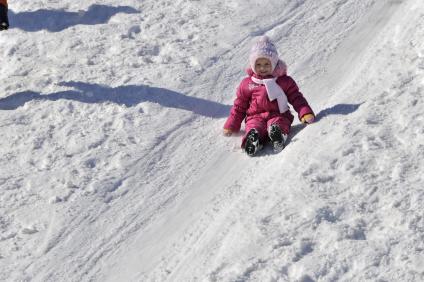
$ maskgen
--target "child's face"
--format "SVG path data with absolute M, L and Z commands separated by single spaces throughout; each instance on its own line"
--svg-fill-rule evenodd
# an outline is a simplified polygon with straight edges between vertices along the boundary
M 255 63 L 255 73 L 261 76 L 273 75 L 272 74 L 272 65 L 269 59 L 265 58 L 258 58 Z

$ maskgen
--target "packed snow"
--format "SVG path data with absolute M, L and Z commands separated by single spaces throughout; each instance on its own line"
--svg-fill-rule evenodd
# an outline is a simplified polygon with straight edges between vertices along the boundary
M 22 0 L 9 2 L 10 30 L 0 32 L 0 281 L 419 281 L 424 281 L 424 101 L 424 2 L 420 0 L 272 0 L 264 1 L 242 0 L 128 0 L 120 1 Z M 251 43 L 259 35 L 267 35 L 275 42 L 281 57 L 317 115 L 316 122 L 306 127 L 295 120 L 286 149 L 275 155 L 268 146 L 257 157 L 248 157 L 240 148 L 242 133 L 227 137 L 222 136 L 222 128 L 235 96 L 235 89 L 244 76 Z

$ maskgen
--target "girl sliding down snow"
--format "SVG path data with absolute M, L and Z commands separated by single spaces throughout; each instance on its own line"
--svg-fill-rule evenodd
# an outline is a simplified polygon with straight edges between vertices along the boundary
M 243 120 L 245 119 L 245 128 L 246 133 L 242 140 L 242 147 L 249 156 L 255 155 L 262 147 L 264 143 L 270 140 L 273 146 L 275 153 L 281 151 L 284 147 L 294 118 L 290 111 L 289 102 L 298 114 L 298 116 L 302 123 L 309 124 L 314 121 L 315 116 L 311 108 L 299 89 L 296 83 L 291 77 L 287 75 L 287 68 L 284 62 L 279 59 L 277 49 L 267 36 L 261 36 L 252 47 L 249 58 L 250 68 L 247 70 L 248 76 L 242 80 L 237 90 L 236 97 L 228 118 L 224 126 L 224 135 L 228 136 L 235 132 L 239 131 Z

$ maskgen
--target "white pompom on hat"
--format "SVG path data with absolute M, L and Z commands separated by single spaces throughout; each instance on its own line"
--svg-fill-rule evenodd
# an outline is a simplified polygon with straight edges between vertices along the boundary
M 277 65 L 278 61 L 279 61 L 278 52 L 274 44 L 273 44 L 268 36 L 262 36 L 257 39 L 257 40 L 253 46 L 252 46 L 249 57 L 249 61 L 251 69 L 255 72 L 255 64 L 257 59 L 261 58 L 265 58 L 270 60 L 272 66 L 272 70 L 274 70 Z

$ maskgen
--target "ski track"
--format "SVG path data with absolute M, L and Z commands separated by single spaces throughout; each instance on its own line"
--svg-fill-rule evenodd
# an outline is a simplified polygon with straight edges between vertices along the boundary
M 187 268 L 187 266 L 195 257 L 199 256 L 200 246 L 208 245 L 208 240 L 213 242 L 209 244 L 220 244 L 216 242 L 225 241 L 226 237 L 231 235 L 226 234 L 230 227 L 234 233 L 234 226 L 235 220 L 231 218 L 226 218 L 224 215 L 224 219 L 209 219 L 205 220 L 204 217 L 211 217 L 210 212 L 204 212 L 208 215 L 200 216 L 197 223 L 190 223 L 194 230 L 188 228 L 182 233 L 173 229 L 174 238 L 181 238 L 183 242 L 179 244 L 174 241 L 172 247 L 168 248 L 175 251 L 168 251 L 166 255 L 159 256 L 161 261 L 157 270 L 152 272 L 150 268 L 145 266 L 155 262 L 152 259 L 152 254 L 145 256 L 149 258 L 149 262 L 145 262 L 141 259 L 130 256 L 129 262 L 124 263 L 125 266 L 131 265 L 131 261 L 136 261 L 146 269 L 145 273 L 141 273 L 141 280 L 155 280 L 180 281 L 201 278 L 194 275 L 196 267 L 204 271 L 204 267 L 195 266 Z M 264 259 L 257 259 L 250 265 L 236 277 L 230 278 L 224 275 L 220 278 L 238 281 L 248 280 L 255 277 L 257 279 L 265 277 L 270 274 L 262 270 L 263 266 L 267 266 L 272 263 L 271 261 L 276 258 L 268 258 Z M 314 219 L 308 221 L 300 226 L 305 229 L 305 224 L 310 225 L 311 233 L 316 229 L 315 225 L 319 224 L 323 221 L 334 222 L 338 221 L 339 214 L 342 208 L 336 208 L 334 212 L 328 205 L 318 209 Z M 305 237 L 298 240 L 292 248 L 292 257 L 291 261 L 295 262 L 299 261 L 313 251 L 314 245 L 314 238 Z M 338 235 L 347 239 L 360 240 L 364 239 L 363 223 L 359 220 L 358 222 L 354 222 L 353 226 L 347 225 L 342 227 L 346 234 Z M 235 209 L 237 215 L 232 218 L 243 221 L 244 215 L 249 214 L 246 218 L 246 226 L 251 224 L 252 217 L 257 219 L 258 207 L 252 208 L 255 214 L 250 213 L 238 205 Z M 297 275 L 296 267 L 290 264 L 285 266 L 280 270 L 276 272 L 283 276 L 292 277 Z M 335 175 L 315 175 L 316 180 L 311 180 L 321 185 L 335 180 Z M 335 277 L 348 271 L 349 266 L 345 263 L 337 266 L 331 275 Z M 175 214 L 170 221 L 165 224 L 173 226 L 173 222 L 178 222 L 179 225 L 184 226 L 184 219 L 190 217 L 186 215 L 180 216 Z M 205 221 L 210 223 L 217 222 L 230 222 L 229 226 L 219 226 L 219 228 L 211 227 L 203 223 Z M 144 245 L 141 238 L 139 243 L 135 243 L 142 249 L 138 250 L 143 253 L 142 245 L 154 246 L 158 243 L 148 241 L 150 240 L 145 238 Z M 219 281 L 219 270 L 214 270 L 210 275 L 209 279 Z M 295 231 L 293 234 L 288 235 L 277 234 L 274 240 L 286 236 L 293 238 L 300 236 Z M 225 236 L 212 239 L 208 234 L 208 230 L 214 237 L 218 233 L 222 232 Z M 153 229 L 151 237 L 157 235 L 160 231 L 160 223 L 158 229 Z M 216 246 L 204 248 L 209 252 L 219 247 Z M 214 254 L 204 254 L 207 262 Z M 294 202 L 304 202 L 308 198 L 303 195 L 302 199 Z M 235 200 L 228 196 L 224 196 L 227 202 Z M 223 208 L 211 207 L 207 210 L 221 210 Z M 228 214 L 232 209 L 226 208 L 224 214 Z M 309 275 L 299 277 L 306 281 Z M 373 31 L 377 31 L 382 26 L 376 26 Z M 249 201 L 245 199 L 242 202 L 244 206 Z M 268 245 L 264 244 L 256 249 L 263 248 Z M 280 213 L 283 214 L 291 214 L 290 211 Z M 239 231 L 236 236 L 240 236 L 243 232 Z M 228 191 L 233 191 L 235 188 L 228 188 Z M 244 191 L 245 195 L 250 195 L 248 191 Z M 279 258 L 283 255 L 281 253 L 275 257 Z M 251 232 L 251 227 L 246 227 L 245 228 Z M 286 246 L 291 244 L 287 242 L 282 245 Z M 203 199 L 208 199 L 208 196 L 203 196 Z M 223 269 L 222 264 L 217 269 Z M 393 12 L 386 9 L 387 13 Z M 170 236 L 166 233 L 165 238 Z M 210 181 L 210 183 L 215 183 L 215 181 Z M 199 189 L 199 185 L 194 185 Z M 213 200 L 205 202 L 215 202 Z M 193 207 L 193 211 L 198 210 Z M 266 182 L 263 186 L 267 187 Z M 322 201 L 317 200 L 318 204 Z M 234 203 L 229 206 L 233 207 Z M 309 175 L 305 172 L 305 176 Z M 147 273 L 151 273 L 149 277 Z M 111 280 L 115 280 L 114 276 Z M 360 47 L 358 52 L 361 52 Z M 239 184 L 234 186 L 239 187 Z M 259 194 L 259 191 L 254 192 Z M 300 269 L 299 273 L 303 272 Z M 210 189 L 214 187 L 207 187 Z M 233 192 L 226 192 L 231 194 Z M 256 273 L 257 276 L 252 275 Z M 244 249 L 242 246 L 240 249 Z M 202 195 L 206 192 L 205 190 Z M 183 200 L 183 205 L 185 205 Z M 131 273 L 132 271 L 127 271 Z
M 252 192 L 244 190 L 244 195 L 249 198 L 240 200 L 242 205 L 224 212 L 228 215 L 222 219 L 208 222 L 230 222 L 226 225 L 217 227 L 211 226 L 202 234 L 188 230 L 185 232 L 193 238 L 187 242 L 187 238 L 176 233 L 177 238 L 182 237 L 184 241 L 181 246 L 189 246 L 192 250 L 189 255 L 183 248 L 170 253 L 162 258 L 163 262 L 157 273 L 150 276 L 144 277 L 148 280 L 154 277 L 159 280 L 176 281 L 181 281 L 193 279 L 200 279 L 202 273 L 196 273 L 196 269 L 203 271 L 208 265 L 187 267 L 199 254 L 199 246 L 210 252 L 220 247 L 228 252 L 228 246 L 235 248 L 235 258 L 239 255 L 236 250 L 254 249 L 252 259 L 244 253 L 245 270 L 241 265 L 239 269 L 229 262 L 227 268 L 223 262 L 210 274 L 209 279 L 213 281 L 228 280 L 232 281 L 265 280 L 281 277 L 288 279 L 299 279 L 303 281 L 312 281 L 312 277 L 325 277 L 330 280 L 349 277 L 348 271 L 356 273 L 363 271 L 365 275 L 361 276 L 350 277 L 361 281 L 369 278 L 374 269 L 358 262 L 349 263 L 347 259 L 337 264 L 334 259 L 324 258 L 332 268 L 325 267 L 326 263 L 321 263 L 319 268 L 306 270 L 312 274 L 304 274 L 306 269 L 295 264 L 302 260 L 314 261 L 313 256 L 314 249 L 319 247 L 322 252 L 331 246 L 331 241 L 320 240 L 324 243 L 317 247 L 315 242 L 322 234 L 327 235 L 328 229 L 327 224 L 338 224 L 333 240 L 347 244 L 351 244 L 342 241 L 363 241 L 367 239 L 367 229 L 373 229 L 367 225 L 378 221 L 379 215 L 374 215 L 367 219 L 368 205 L 372 206 L 375 200 L 373 196 L 382 183 L 391 184 L 383 176 L 380 180 L 377 173 L 371 173 L 369 181 L 365 182 L 365 187 L 358 187 L 357 192 L 355 188 L 352 193 L 365 194 L 364 200 L 360 204 L 359 210 L 365 214 L 365 220 L 362 215 L 357 218 L 343 218 L 344 213 L 352 212 L 348 209 L 358 209 L 358 207 L 348 207 L 338 206 L 333 203 L 339 202 L 346 203 L 348 199 L 337 199 L 338 194 L 346 196 L 346 191 L 350 190 L 352 185 L 343 185 L 343 177 L 325 172 L 338 169 L 338 159 L 353 154 L 358 150 L 359 156 L 371 150 L 388 149 L 391 145 L 385 145 L 386 140 L 379 140 L 370 133 L 366 140 L 361 139 L 358 145 L 354 143 L 352 147 L 357 149 L 339 150 L 343 152 L 341 156 L 328 160 L 329 166 L 319 169 L 321 165 L 312 163 L 302 174 L 312 183 L 310 191 L 305 191 L 289 200 L 269 196 L 269 190 L 260 194 L 262 189 Z M 260 209 L 254 206 L 247 210 L 252 200 L 248 196 L 255 198 L 253 205 L 257 203 L 264 204 L 264 200 L 257 200 L 258 194 L 275 199 L 277 203 L 285 202 L 301 203 L 311 200 L 311 195 L 318 193 L 319 197 L 313 197 L 312 201 L 318 207 L 314 210 L 305 211 L 304 221 L 298 219 L 294 222 L 302 222 L 299 228 L 303 234 L 314 234 L 314 236 L 302 236 L 295 227 L 290 234 L 275 234 L 257 237 L 267 239 L 266 242 L 260 242 L 259 246 L 252 245 L 252 239 L 248 238 L 246 245 L 240 244 L 239 248 L 234 247 L 235 242 L 231 239 L 231 244 L 225 245 L 226 237 L 236 237 L 242 241 L 243 234 L 247 233 L 255 239 L 255 229 L 263 231 L 272 219 L 268 216 L 265 220 L 259 217 Z M 365 174 L 368 168 L 377 166 L 371 161 L 369 162 L 361 162 L 356 166 L 345 168 L 347 172 L 354 175 Z M 390 247 L 376 244 L 369 258 L 379 257 L 382 259 L 390 255 Z M 401 269 L 393 268 L 386 277 L 403 277 L 407 279 L 415 279 L 419 277 L 412 273 L 402 274 Z M 287 208 L 275 209 L 282 211 L 276 221 L 291 220 L 295 215 Z M 262 179 L 257 183 L 262 187 L 278 187 L 269 184 Z M 215 254 L 201 254 L 200 257 L 205 256 L 205 265 Z M 370 245 L 361 243 L 365 255 Z M 330 192 L 334 187 L 335 183 L 341 183 L 336 192 Z M 372 31 L 374 32 L 386 25 L 379 23 Z M 210 239 L 218 233 L 222 233 L 226 236 Z M 389 15 L 394 12 L 390 5 L 386 10 Z M 389 132 L 384 132 L 382 138 L 390 138 Z M 171 256 L 176 256 L 174 264 L 168 260 Z M 282 224 L 281 228 L 273 226 L 272 231 L 284 229 Z M 392 245 L 399 245 L 399 240 L 393 239 Z M 358 163 L 356 155 L 353 160 L 346 163 Z M 252 218 L 256 224 L 256 228 L 252 228 Z M 326 198 L 332 198 L 331 202 L 327 204 Z M 198 229 L 203 224 L 193 224 Z M 273 246 L 273 250 L 266 250 L 268 246 Z M 367 91 L 375 85 L 366 86 Z M 208 240 L 211 241 L 212 247 L 208 247 Z M 373 264 L 378 266 L 382 261 L 378 261 Z M 383 14 L 387 21 L 391 17 Z M 327 156 L 317 157 L 320 161 Z M 381 101 L 381 95 L 375 99 Z M 180 218 L 176 217 L 177 222 L 181 222 Z M 368 193 L 368 187 L 373 187 Z M 237 274 L 232 277 L 232 271 Z M 270 236 L 274 241 L 269 242 Z M 248 185 L 241 185 L 241 187 L 248 187 Z M 264 214 L 271 214 L 269 210 Z M 380 229 L 374 233 L 381 233 Z M 289 263 L 281 265 L 284 261 Z M 350 137 L 355 138 L 355 133 Z M 208 231 L 213 235 L 208 236 Z M 343 134 L 347 134 L 347 128 Z M 304 232 L 309 228 L 310 232 Z M 257 255 L 263 253 L 263 257 Z M 370 46 L 375 43 L 371 41 Z M 360 47 L 358 52 L 362 52 Z
M 55 55 L 64 57 L 59 66 L 52 66 L 42 54 L 57 44 L 50 36 L 33 42 L 16 37 L 7 42 L 1 36 L 2 53 L 11 57 L 10 69 L 2 70 L 1 78 L 35 76 L 28 84 L 11 81 L 4 89 L 17 93 L 32 90 L 45 96 L 68 88 L 58 85 L 56 81 L 93 81 L 98 85 L 159 85 L 186 95 L 230 104 L 235 87 L 238 83 L 252 37 L 266 33 L 276 39 L 301 87 L 315 109 L 324 109 L 318 123 L 306 128 L 296 125 L 297 131 L 280 157 L 266 151 L 256 158 L 249 158 L 239 151 L 240 135 L 227 139 L 217 138 L 224 119 L 198 115 L 146 101 L 132 107 L 124 107 L 118 103 L 88 104 L 72 101 L 35 100 L 20 104 L 12 114 L 1 113 L 1 128 L 6 130 L 1 145 L 14 144 L 1 152 L 2 175 L 0 181 L 3 190 L 0 221 L 0 262 L 5 262 L 0 280 L 69 281 L 292 281 L 423 281 L 423 193 L 419 192 L 423 163 L 423 117 L 404 113 L 424 106 L 420 100 L 424 86 L 423 5 L 417 0 L 374 3 L 365 0 L 338 29 L 334 27 L 342 13 L 359 3 L 346 0 L 321 3 L 306 1 L 268 7 L 264 14 L 274 9 L 281 12 L 277 18 L 267 18 L 259 26 L 241 14 L 256 2 L 210 1 L 203 5 L 194 0 L 189 6 L 183 1 L 147 1 L 134 7 L 140 11 L 158 11 L 149 16 L 129 15 L 129 24 L 124 22 L 124 14 L 117 14 L 108 22 L 120 31 L 115 35 L 119 46 L 110 46 L 107 27 L 101 26 L 93 39 L 68 37 Z M 212 44 L 237 9 L 241 17 L 233 30 L 248 27 L 232 39 L 230 32 Z M 87 48 L 81 61 L 62 55 Z M 331 144 L 334 139 L 343 141 L 333 146 L 332 151 L 314 150 L 322 144 Z M 324 32 L 336 31 L 333 42 L 324 42 Z M 31 64 L 33 49 L 39 50 L 40 64 Z M 34 4 L 23 1 L 13 8 L 24 10 Z M 80 73 L 62 73 L 67 66 L 81 69 Z M 316 19 L 327 28 L 314 34 Z M 89 2 L 82 8 L 71 2 L 66 8 L 88 10 Z M 180 11 L 179 19 L 165 16 L 175 9 Z M 111 58 L 107 68 L 96 68 L 104 63 L 103 58 Z M 64 8 L 60 3 L 48 3 L 49 8 Z M 14 106 L 0 101 L 2 111 Z M 315 53 L 305 52 L 315 42 Z M 365 19 L 354 18 L 368 10 Z M 305 31 L 311 38 L 303 45 Z M 63 30 L 63 38 L 75 31 Z M 308 96 L 321 88 L 320 96 Z M 138 75 L 138 68 L 151 75 Z M 85 33 L 90 27 L 76 26 Z M 70 115 L 78 126 L 68 123 Z M 197 74 L 196 83 L 187 83 Z M 52 69 L 43 70 L 43 63 Z M 50 111 L 43 110 L 47 102 Z M 200 22 L 193 20 L 201 14 Z

